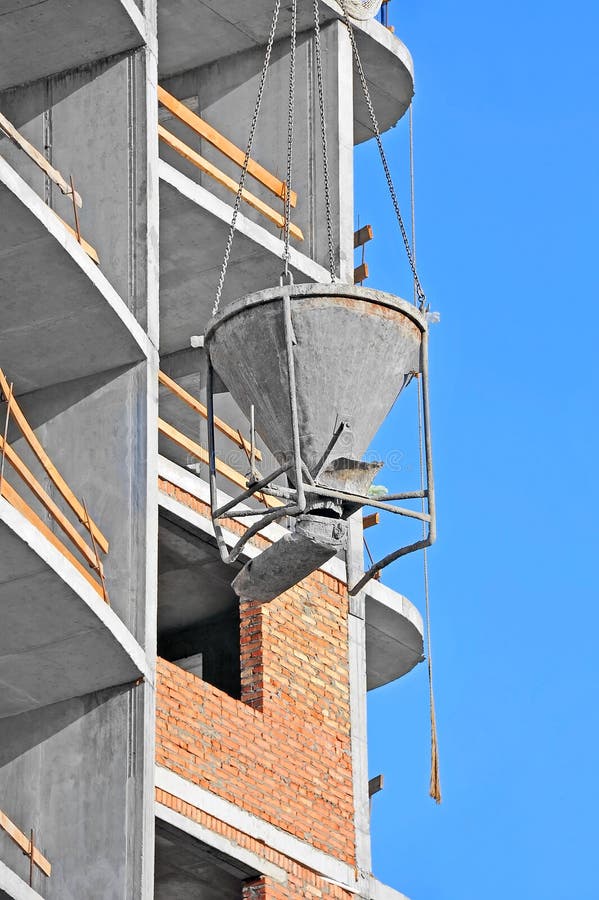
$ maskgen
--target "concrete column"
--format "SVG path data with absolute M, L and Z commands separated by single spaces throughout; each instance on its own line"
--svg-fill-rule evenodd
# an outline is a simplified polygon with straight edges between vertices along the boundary
M 368 761 L 367 732 L 365 595 L 363 591 L 354 597 L 349 598 L 350 609 L 348 622 L 349 634 L 351 729 L 356 847 L 356 862 L 360 895 L 365 900 L 370 897 L 371 850 L 370 833 L 370 815 L 368 789 Z M 357 513 L 350 519 L 349 540 L 346 557 L 348 584 L 354 583 L 363 573 L 363 533 L 361 513 Z

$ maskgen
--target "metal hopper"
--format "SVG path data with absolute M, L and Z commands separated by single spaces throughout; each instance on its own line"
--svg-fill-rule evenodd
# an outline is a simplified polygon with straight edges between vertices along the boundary
M 291 586 L 340 550 L 340 521 L 366 504 L 431 522 L 431 516 L 369 498 L 370 484 L 382 464 L 361 459 L 404 386 L 422 370 L 427 331 L 425 316 L 409 303 L 382 292 L 351 285 L 285 285 L 253 294 L 230 305 L 210 322 L 205 335 L 211 382 L 215 370 L 243 412 L 254 410 L 257 430 L 281 467 L 264 478 L 257 476 L 242 495 L 216 509 L 216 474 L 211 464 L 212 514 L 223 560 L 233 562 L 248 539 L 270 521 L 287 516 L 296 517 L 297 538 L 271 547 L 269 566 L 253 564 L 235 581 L 245 596 L 275 596 L 274 585 L 265 585 L 269 571 L 286 572 L 276 585 Z M 239 502 L 264 489 L 288 503 L 265 514 L 247 530 L 231 553 L 224 542 L 218 519 L 248 515 L 249 511 L 239 510 Z M 385 499 L 425 497 L 425 491 Z M 287 488 L 274 485 L 281 475 L 287 475 Z M 209 391 L 209 418 L 213 420 L 211 387 Z

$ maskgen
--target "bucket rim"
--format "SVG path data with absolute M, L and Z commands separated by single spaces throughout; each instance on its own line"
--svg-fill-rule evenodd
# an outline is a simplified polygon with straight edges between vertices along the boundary
M 204 333 L 205 346 L 221 324 L 249 308 L 281 300 L 285 296 L 307 298 L 327 295 L 360 300 L 393 309 L 400 312 L 416 324 L 423 334 L 427 329 L 426 316 L 411 303 L 390 293 L 353 284 L 335 282 L 330 284 L 309 283 L 281 285 L 249 294 L 232 302 L 210 319 Z

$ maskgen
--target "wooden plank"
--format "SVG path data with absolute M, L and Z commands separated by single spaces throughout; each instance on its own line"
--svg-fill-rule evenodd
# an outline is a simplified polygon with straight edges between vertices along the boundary
M 28 141 L 23 137 L 20 133 L 4 115 L 0 112 L 0 127 L 11 140 L 32 159 L 32 160 L 59 188 L 63 194 L 74 197 L 76 205 L 80 208 L 82 207 L 82 200 L 80 196 L 76 191 L 72 194 L 71 186 L 66 181 L 58 170 L 54 168 L 42 154 Z
M 370 514 L 363 517 L 362 523 L 364 530 L 374 526 L 379 524 L 380 520 L 380 515 L 377 511 L 377 513 Z
M 85 541 L 40 484 L 32 473 L 11 446 L 0 435 L 0 451 L 5 453 L 6 459 L 30 490 L 42 504 L 62 530 L 76 547 L 92 568 L 97 569 L 100 574 L 93 549 L 89 547 Z
M 0 826 L 7 834 L 20 848 L 26 855 L 31 857 L 35 865 L 47 876 L 51 875 L 52 866 L 36 847 L 31 846 L 31 841 L 4 813 L 0 811 Z
M 19 512 L 72 564 L 99 595 L 104 600 L 102 587 L 95 579 L 91 573 L 65 546 L 10 485 L 5 479 L 0 486 L 1 495 Z
M 158 131 L 160 139 L 187 160 L 236 195 L 239 188 L 238 182 L 228 176 L 207 160 L 162 126 L 158 124 Z M 276 225 L 282 229 L 285 223 L 285 219 L 283 215 L 277 212 L 250 192 L 245 189 L 242 192 L 242 199 Z M 302 230 L 294 224 L 290 224 L 290 234 L 298 240 L 304 241 Z
M 373 239 L 373 230 L 371 225 L 367 225 L 354 232 L 354 249 L 362 246 Z
M 369 272 L 367 263 L 362 263 L 361 265 L 354 269 L 354 284 L 360 284 L 368 278 Z
M 224 155 L 242 168 L 245 161 L 245 152 L 238 147 L 162 87 L 158 85 L 158 100 L 164 106 L 178 119 L 185 124 L 199 136 L 207 141 Z M 248 173 L 279 198 L 284 200 L 286 195 L 286 184 L 254 160 L 250 159 L 247 169 Z M 290 204 L 294 209 L 297 204 L 297 193 L 291 190 L 290 199 Z
M 208 415 L 207 407 L 186 391 L 175 381 L 163 372 L 159 370 L 159 381 L 180 399 L 202 416 L 203 418 L 207 419 Z M 245 439 L 234 429 L 222 420 L 215 416 L 215 427 L 229 438 L 239 447 L 246 450 L 247 453 L 251 453 L 251 443 Z M 255 457 L 259 462 L 262 458 L 262 454 L 256 447 L 255 452 Z
M 209 465 L 209 456 L 207 450 L 159 417 L 158 422 L 159 432 L 205 464 Z M 247 479 L 234 469 L 217 458 L 216 463 L 217 472 L 243 490 L 247 489 Z M 276 498 L 257 493 L 255 497 L 271 508 L 282 506 L 282 502 Z
M 76 230 L 71 227 L 66 221 L 53 210 L 52 210 L 58 219 L 71 234 L 94 263 L 99 266 L 100 262 L 98 254 L 94 247 L 78 235 Z
M 77 517 L 81 524 L 87 525 L 86 515 L 83 506 L 73 493 L 48 456 L 28 422 L 13 395 L 11 403 L 11 414 L 18 425 L 25 440 L 56 487 Z M 109 543 L 92 519 L 91 527 L 94 538 L 104 553 L 108 553 Z M 10 388 L 4 373 L 0 367 L 0 388 L 5 396 L 9 395 Z

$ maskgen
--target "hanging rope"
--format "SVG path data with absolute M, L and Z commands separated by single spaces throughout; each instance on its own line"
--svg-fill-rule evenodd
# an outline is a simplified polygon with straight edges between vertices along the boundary
M 289 281 L 290 245 L 291 188 L 292 177 L 293 155 L 294 121 L 295 91 L 295 70 L 297 27 L 297 0 L 293 0 L 292 7 L 289 92 L 288 105 L 287 154 L 286 187 L 284 210 L 284 247 L 283 258 L 285 266 L 285 277 Z
M 422 287 L 417 271 L 414 257 L 401 212 L 395 188 L 382 142 L 380 130 L 370 95 L 355 36 L 354 30 L 347 11 L 347 0 L 338 0 L 343 14 L 343 20 L 349 35 L 353 53 L 358 71 L 364 97 L 367 105 L 373 133 L 375 137 L 380 157 L 405 248 L 413 278 L 418 300 L 417 304 L 422 311 L 426 306 L 426 296 Z
M 440 805 L 442 798 L 439 763 L 438 741 L 433 681 L 433 669 L 431 635 L 430 596 L 427 548 L 423 548 L 423 580 L 425 600 L 426 638 L 427 665 L 428 671 L 431 739 L 431 766 L 429 790 L 429 795 Z M 412 254 L 415 268 L 416 264 L 416 230 L 415 207 L 414 151 L 413 132 L 413 112 L 411 104 L 409 110 L 409 148 L 410 170 L 410 202 L 411 208 Z M 420 488 L 423 495 L 425 490 L 424 462 L 423 409 L 421 386 L 420 380 L 418 386 L 418 411 Z M 414 302 L 417 303 L 418 295 L 416 279 L 414 279 Z M 423 537 L 426 538 L 426 525 L 423 521 Z M 421 508 L 425 512 L 425 500 L 423 496 Z
M 329 271 L 332 284 L 336 282 L 336 273 L 332 226 L 332 219 L 330 191 L 326 118 L 323 77 L 321 42 L 320 37 L 319 4 L 319 0 L 313 0 L 315 40 L 315 48 L 317 75 L 318 92 L 323 160 L 324 185 L 328 247 Z
M 254 138 L 265 87 L 266 77 L 269 67 L 280 10 L 281 0 L 276 0 L 271 25 L 264 61 L 260 79 L 256 103 L 251 123 L 249 137 L 231 221 L 231 224 L 212 311 L 213 316 L 217 315 L 219 307 L 233 243 L 235 231 L 253 145 Z

